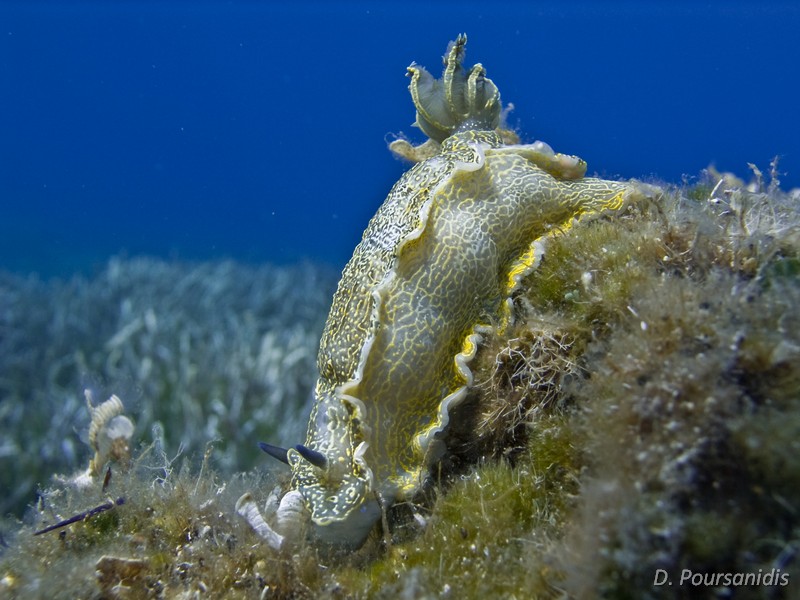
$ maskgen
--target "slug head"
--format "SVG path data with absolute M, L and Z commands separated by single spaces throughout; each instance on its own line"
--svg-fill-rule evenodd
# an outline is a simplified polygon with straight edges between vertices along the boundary
M 481 64 L 474 65 L 469 71 L 465 71 L 462 64 L 467 38 L 463 33 L 454 42 L 450 42 L 444 57 L 444 69 L 441 79 L 436 79 L 424 68 L 414 63 L 408 67 L 408 75 L 412 78 L 409 87 L 417 113 L 416 123 L 431 139 L 441 142 L 454 133 L 469 130 L 494 130 L 500 125 L 501 105 L 499 90 L 491 80 L 485 77 L 485 70 Z
M 301 493 L 311 513 L 311 519 L 314 524 L 314 537 L 327 544 L 343 547 L 356 548 L 360 546 L 380 517 L 380 507 L 372 491 L 372 475 L 363 458 L 367 443 L 361 443 L 350 461 L 344 457 L 320 459 L 321 454 L 304 446 L 293 447 L 287 451 L 287 457 L 293 473 L 293 487 Z

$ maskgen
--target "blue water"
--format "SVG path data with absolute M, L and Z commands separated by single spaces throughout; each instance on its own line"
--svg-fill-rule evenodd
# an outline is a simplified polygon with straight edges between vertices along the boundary
M 509 122 L 529 141 L 543 138 L 557 150 L 585 157 L 590 171 L 611 177 L 657 177 L 676 183 L 710 165 L 748 177 L 747 161 L 767 170 L 772 156 L 781 155 L 782 187 L 800 186 L 800 114 L 798 96 L 800 9 L 797 2 L 627 2 L 302 2 L 287 6 L 265 2 L 69 2 L 11 1 L 0 2 L 0 268 L 52 276 L 92 270 L 116 253 L 186 259 L 232 258 L 252 262 L 288 262 L 306 259 L 344 265 L 368 220 L 406 166 L 389 155 L 385 141 L 401 131 L 422 142 L 408 95 L 405 68 L 413 59 L 438 74 L 445 45 L 460 32 L 468 32 L 467 62 L 483 62 L 506 102 L 516 105 Z

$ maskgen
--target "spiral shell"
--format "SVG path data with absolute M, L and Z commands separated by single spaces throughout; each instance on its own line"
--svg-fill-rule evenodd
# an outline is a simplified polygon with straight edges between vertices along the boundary
M 118 396 L 114 395 L 96 407 L 92 403 L 93 395 L 89 389 L 84 392 L 91 417 L 88 435 L 89 444 L 96 453 L 90 463 L 89 474 L 94 477 L 101 472 L 103 467 L 109 460 L 125 464 L 130 460 L 130 440 L 133 434 L 134 428 L 132 421 L 123 414 L 124 410 L 123 402 Z

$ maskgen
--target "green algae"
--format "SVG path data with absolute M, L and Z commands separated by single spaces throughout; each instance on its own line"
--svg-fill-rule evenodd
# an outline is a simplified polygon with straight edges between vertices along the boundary
M 363 569 L 347 569 L 337 579 L 345 588 L 363 597 L 423 597 L 441 594 L 457 597 L 503 597 L 517 594 L 522 590 L 546 590 L 548 566 L 544 558 L 555 534 L 563 524 L 571 497 L 577 492 L 578 453 L 562 417 L 553 416 L 538 423 L 524 455 L 518 457 L 513 469 L 507 462 L 489 461 L 462 475 L 436 498 L 422 533 L 408 542 L 393 546 L 382 558 Z

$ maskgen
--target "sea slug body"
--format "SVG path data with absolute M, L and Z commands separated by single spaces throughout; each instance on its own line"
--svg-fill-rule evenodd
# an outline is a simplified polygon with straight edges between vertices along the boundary
M 567 229 L 578 219 L 622 208 L 628 201 L 648 195 L 644 185 L 584 177 L 586 163 L 575 157 L 556 154 L 544 143 L 506 145 L 497 131 L 501 113 L 499 92 L 480 64 L 465 72 L 462 66 L 466 36 L 461 36 L 447 48 L 442 79 L 436 80 L 426 70 L 412 63 L 409 72 L 418 125 L 438 146 L 438 153 L 414 165 L 395 185 L 370 222 L 343 273 L 322 336 L 318 358 L 319 377 L 305 444 L 283 451 L 269 446 L 271 453 L 285 458 L 293 471 L 291 501 L 295 506 L 298 492 L 307 507 L 315 536 L 320 540 L 355 547 L 361 544 L 380 516 L 380 509 L 415 493 L 445 450 L 442 435 L 448 425 L 451 409 L 464 398 L 473 379 L 469 365 L 486 327 L 506 327 L 512 318 L 511 299 L 523 277 L 535 267 L 546 239 Z

